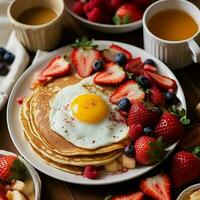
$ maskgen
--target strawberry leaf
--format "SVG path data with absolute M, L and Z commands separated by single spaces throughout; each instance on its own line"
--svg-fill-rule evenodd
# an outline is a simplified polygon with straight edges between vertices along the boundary
M 115 15 L 112 20 L 113 20 L 114 24 L 119 25 L 121 24 L 121 18 L 119 16 Z
M 11 179 L 12 181 L 12 179 L 23 180 L 27 179 L 29 175 L 28 170 L 27 171 L 26 167 L 23 162 L 18 159 L 14 160 L 13 164 L 10 170 L 12 174 Z
M 111 197 L 113 196 L 109 195 L 105 197 L 104 200 L 111 200 L 113 198 Z
M 94 39 L 90 40 L 87 39 L 87 37 L 83 37 L 80 39 L 81 38 L 76 39 L 75 43 L 71 45 L 73 48 L 82 48 L 86 50 L 92 49 L 97 47 L 97 45 L 94 45 Z
M 192 153 L 198 157 L 200 157 L 200 146 L 198 146 L 194 148 L 192 152 Z
M 131 22 L 130 17 L 129 15 L 125 15 L 122 20 L 122 24 L 127 24 Z
M 173 106 L 169 109 L 170 113 L 175 115 L 180 118 L 180 122 L 184 125 L 186 125 L 190 124 L 190 120 L 191 119 L 187 118 L 187 113 L 185 109 L 184 108 L 180 109 L 178 109 L 175 105 L 171 105 Z

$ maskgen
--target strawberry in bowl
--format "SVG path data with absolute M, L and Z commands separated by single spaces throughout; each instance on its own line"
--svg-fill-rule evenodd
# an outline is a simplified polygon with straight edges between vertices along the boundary
M 101 32 L 114 33 L 123 33 L 131 31 L 140 28 L 142 25 L 142 20 L 143 13 L 145 9 L 151 2 L 150 0 L 137 1 L 129 0 L 124 1 L 122 0 L 90 0 L 86 1 L 78 0 L 66 0 L 66 11 L 76 19 L 85 25 L 90 28 Z
M 4 151 L 1 150 L 0 153 L 1 154 L 0 159 L 0 199 L 5 200 L 39 200 L 40 198 L 40 189 L 41 185 L 39 177 L 36 171 L 24 160 L 20 157 L 19 157 L 14 154 Z

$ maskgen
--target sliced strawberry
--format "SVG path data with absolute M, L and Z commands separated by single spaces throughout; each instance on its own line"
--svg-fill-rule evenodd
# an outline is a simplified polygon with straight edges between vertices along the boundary
M 143 72 L 142 66 L 143 68 L 143 63 L 141 59 L 141 57 L 136 57 L 138 58 L 134 58 L 128 61 L 125 67 L 126 72 L 127 71 L 135 74 L 139 74 Z
M 168 77 L 162 75 L 156 74 L 158 73 L 151 72 L 146 70 L 145 73 L 157 84 L 160 88 L 168 90 L 169 89 L 175 89 L 177 88 L 177 84 L 176 84 L 175 80 L 172 79 Z
M 70 56 L 71 61 L 76 70 L 79 75 L 80 76 L 84 78 L 89 76 L 91 75 L 93 71 L 93 67 L 92 66 L 95 60 L 98 60 L 100 57 L 100 52 L 98 50 L 94 49 L 75 48 L 74 48 L 71 53 Z
M 123 84 L 118 87 L 113 93 L 110 97 L 110 101 L 115 104 L 119 102 L 120 99 L 125 97 L 129 99 L 132 104 L 135 101 L 142 101 L 145 97 L 145 93 L 141 90 L 139 86 L 135 80 L 130 80 L 128 81 L 127 81 Z
M 126 55 L 127 59 L 128 60 L 132 59 L 132 54 L 123 48 L 117 45 L 113 44 L 107 48 L 109 49 L 104 50 L 102 54 L 103 58 L 106 62 L 114 62 L 115 60 L 115 58 L 116 54 L 120 53 L 124 53 L 122 54 Z
M 158 174 L 156 176 L 144 179 L 140 182 L 140 189 L 147 195 L 153 199 L 160 200 L 171 200 L 171 193 L 170 191 L 171 187 L 170 180 L 168 176 L 164 174 Z
M 141 192 L 134 192 L 136 193 L 132 193 L 127 195 L 122 195 L 111 198 L 111 200 L 142 200 L 144 196 L 145 195 Z
M 44 69 L 42 71 L 40 76 L 45 77 L 58 77 L 66 75 L 69 72 L 70 68 L 70 63 L 64 59 L 65 58 L 61 56 L 57 56 L 52 60 L 51 60 L 47 67 Z
M 157 68 L 149 64 L 145 64 L 143 67 L 143 69 L 149 71 L 153 72 L 157 72 Z
M 120 66 L 114 63 L 107 63 L 106 65 L 105 63 L 104 69 L 106 69 L 102 72 L 98 72 L 94 78 L 94 82 L 97 84 L 117 84 L 121 82 L 125 79 L 125 73 Z

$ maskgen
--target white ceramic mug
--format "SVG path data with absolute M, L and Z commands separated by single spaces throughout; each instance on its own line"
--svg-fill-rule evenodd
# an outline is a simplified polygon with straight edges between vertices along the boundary
M 193 62 L 198 63 L 200 62 L 200 49 L 198 43 L 200 44 L 200 13 L 199 9 L 192 3 L 185 0 L 160 0 L 150 5 L 146 10 L 143 17 L 143 26 L 144 48 L 145 50 L 154 56 L 158 58 L 167 64 L 169 68 L 174 69 L 179 69 L 189 65 Z M 169 10 L 172 9 L 176 9 L 184 11 L 190 15 L 195 20 L 199 27 L 197 32 L 191 37 L 187 39 L 179 41 L 170 41 L 161 39 L 156 36 L 149 30 L 147 25 L 150 18 L 157 13 L 165 10 Z
M 62 32 L 62 19 L 65 8 L 64 0 L 15 0 L 9 5 L 7 12 L 9 18 L 11 23 L 13 26 L 17 36 L 20 41 L 27 49 L 31 51 L 36 52 L 38 49 L 47 51 L 48 50 L 52 50 L 58 43 L 61 38 Z M 18 22 L 17 19 L 24 11 L 34 7 L 46 7 L 55 11 L 57 15 L 57 17 L 51 21 L 47 23 L 39 25 L 29 25 Z

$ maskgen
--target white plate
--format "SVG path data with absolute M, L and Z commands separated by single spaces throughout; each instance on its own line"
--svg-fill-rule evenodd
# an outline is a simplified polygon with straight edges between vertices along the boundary
M 98 23 L 92 22 L 78 15 L 72 11 L 72 7 L 75 1 L 76 0 L 65 0 L 66 7 L 66 11 L 78 21 L 87 27 L 94 30 L 106 33 L 110 33 L 114 34 L 125 33 L 136 30 L 142 27 L 142 19 L 135 22 L 130 23 L 121 25 L 108 24 Z
M 93 185 L 97 185 L 110 184 L 120 182 L 134 178 L 139 176 L 147 172 L 155 167 L 157 165 L 144 167 L 139 167 L 133 170 L 129 170 L 128 172 L 120 174 L 114 175 L 108 175 L 97 180 L 92 180 L 88 179 L 62 171 L 50 166 L 42 161 L 38 156 L 33 153 L 29 144 L 26 140 L 23 134 L 22 130 L 22 126 L 19 119 L 19 112 L 20 106 L 16 102 L 17 97 L 21 96 L 25 96 L 31 93 L 31 91 L 29 88 L 35 72 L 47 65 L 48 62 L 56 55 L 63 55 L 71 50 L 71 46 L 67 46 L 53 52 L 41 60 L 34 64 L 28 69 L 24 73 L 17 82 L 15 86 L 12 91 L 11 95 L 9 99 L 7 113 L 7 118 L 8 128 L 12 139 L 15 145 L 21 154 L 36 168 L 42 172 L 48 175 L 57 179 L 73 183 L 82 184 Z M 108 47 L 110 44 L 114 43 L 121 46 L 126 49 L 132 53 L 134 57 L 141 56 L 143 60 L 149 58 L 154 59 L 158 66 L 160 73 L 172 78 L 176 80 L 178 87 L 177 95 L 182 103 L 182 107 L 186 108 L 185 98 L 181 87 L 178 81 L 174 75 L 166 65 L 143 50 L 133 46 L 126 44 L 117 42 L 105 41 L 97 41 L 97 43 L 101 49 Z M 176 145 L 175 143 L 168 148 L 168 156 Z
M 29 172 L 34 184 L 35 194 L 35 200 L 40 200 L 41 192 L 41 181 L 39 176 L 35 169 L 25 160 L 20 156 L 18 156 L 18 157 L 24 164 Z M 0 150 L 0 155 L 13 155 L 17 156 L 17 155 L 11 152 L 5 151 L 4 150 Z

